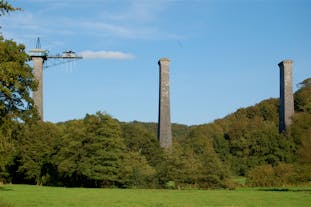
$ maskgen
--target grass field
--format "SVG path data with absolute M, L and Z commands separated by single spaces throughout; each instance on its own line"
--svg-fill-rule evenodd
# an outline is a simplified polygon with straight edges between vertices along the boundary
M 235 190 L 165 190 L 121 189 L 98 189 L 76 188 L 44 187 L 27 185 L 2 185 L 0 188 L 0 207 L 46 207 L 109 207 L 201 207 L 206 206 L 231 207 L 311 207 L 311 187 L 282 189 L 254 188 L 243 188 Z

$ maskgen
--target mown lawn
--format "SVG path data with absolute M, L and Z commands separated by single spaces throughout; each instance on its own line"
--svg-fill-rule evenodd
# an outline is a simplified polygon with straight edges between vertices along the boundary
M 121 189 L 98 189 L 76 188 L 45 187 L 26 185 L 2 185 L 0 188 L 0 207 L 4 206 L 25 207 L 34 207 L 38 206 L 43 207 L 98 207 L 102 206 L 105 207 L 200 207 L 207 206 L 230 207 L 311 207 L 311 187 L 282 189 L 256 188 L 243 188 L 236 190 L 165 190 Z M 2 205 L 3 202 L 10 205 Z

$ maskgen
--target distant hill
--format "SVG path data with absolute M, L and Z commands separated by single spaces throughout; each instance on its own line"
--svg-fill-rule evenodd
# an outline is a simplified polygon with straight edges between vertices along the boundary
M 56 124 L 32 119 L 27 122 L 12 121 L 10 125 L 4 125 L 0 131 L 0 141 L 6 145 L 0 145 L 0 182 L 7 183 L 23 183 L 60 186 L 94 187 L 151 188 L 234 188 L 232 175 L 246 176 L 250 186 L 278 186 L 308 183 L 311 179 L 311 78 L 302 82 L 299 89 L 295 94 L 295 114 L 293 118 L 293 123 L 286 133 L 279 134 L 278 129 L 278 115 L 279 103 L 278 99 L 267 99 L 253 106 L 239 109 L 235 112 L 211 123 L 193 126 L 178 124 L 172 124 L 172 131 L 174 142 L 172 149 L 167 151 L 160 147 L 157 137 L 157 123 L 131 122 L 121 122 L 107 114 L 99 112 L 93 115 L 87 114 L 83 119 L 71 120 Z
M 257 165 L 266 164 L 276 165 L 281 162 L 290 163 L 303 159 L 301 156 L 310 157 L 311 153 L 305 147 L 311 145 L 310 137 L 311 131 L 311 77 L 299 83 L 300 87 L 294 94 L 295 106 L 295 115 L 293 118 L 294 122 L 289 130 L 289 135 L 279 134 L 278 130 L 279 114 L 279 99 L 271 98 L 263 101 L 253 106 L 238 109 L 237 111 L 211 123 L 194 126 L 189 126 L 177 124 L 172 125 L 173 136 L 177 143 L 181 143 L 186 139 L 190 139 L 193 134 L 200 134 L 200 139 L 207 139 L 213 141 L 213 146 L 220 159 L 228 166 L 235 175 L 244 175 L 252 168 Z M 134 122 L 150 131 L 156 138 L 157 128 L 157 123 L 152 123 Z

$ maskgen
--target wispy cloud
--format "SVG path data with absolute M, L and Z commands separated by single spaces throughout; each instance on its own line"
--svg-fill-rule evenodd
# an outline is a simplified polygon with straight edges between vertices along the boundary
M 0 31 L 6 38 L 18 40 L 23 43 L 28 47 L 33 47 L 35 37 L 41 37 L 45 42 L 45 47 L 50 50 L 59 50 L 61 45 L 52 44 L 55 40 L 64 42 L 63 47 L 67 48 L 65 41 L 69 46 L 73 45 L 77 38 L 89 40 L 91 46 L 94 41 L 109 42 L 109 43 L 127 39 L 132 40 L 147 40 L 182 39 L 186 34 L 170 30 L 161 28 L 162 14 L 169 8 L 173 6 L 175 0 L 159 0 L 155 1 L 145 0 L 125 0 L 120 3 L 118 1 L 106 0 L 90 0 L 86 8 L 84 0 L 71 0 L 66 1 L 56 0 L 31 0 L 27 1 L 21 0 L 17 0 L 16 6 L 22 7 L 25 11 L 13 13 L 0 18 Z M 108 46 L 102 43 L 99 48 Z M 88 46 L 80 48 L 90 48 Z
M 118 51 L 95 51 L 87 50 L 79 53 L 83 58 L 88 59 L 120 59 L 118 60 L 125 59 L 131 59 L 135 58 L 135 55 L 128 53 L 126 53 Z
M 121 7 L 117 10 L 103 10 L 100 14 L 100 16 L 104 19 L 108 19 L 112 21 L 121 22 L 127 21 L 134 22 L 140 24 L 150 23 L 155 21 L 158 19 L 158 15 L 172 5 L 173 1 L 161 0 L 154 1 L 146 0 L 124 0 L 124 2 L 126 6 L 122 7 Z M 117 2 L 113 2 L 112 0 L 113 4 L 120 4 Z
M 120 37 L 130 37 L 134 36 L 134 31 L 131 29 L 124 26 L 122 26 L 114 24 L 107 23 L 95 21 L 84 21 L 79 23 L 79 27 L 82 28 L 83 28 L 87 31 L 88 31 L 87 29 L 91 30 L 92 31 L 96 31 L 96 33 L 102 33 L 106 35 L 111 34 L 109 35 Z

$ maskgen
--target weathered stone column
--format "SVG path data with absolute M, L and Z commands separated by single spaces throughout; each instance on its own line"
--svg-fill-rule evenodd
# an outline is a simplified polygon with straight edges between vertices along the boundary
M 282 132 L 286 130 L 288 126 L 292 123 L 292 117 L 294 114 L 294 100 L 293 96 L 292 75 L 292 65 L 293 61 L 291 60 L 285 60 L 281 62 L 278 65 L 280 69 L 280 99 L 279 120 L 279 131 Z
M 159 65 L 159 106 L 158 127 L 158 139 L 160 143 L 160 146 L 166 149 L 170 149 L 172 145 L 171 123 L 170 116 L 170 103 L 169 82 L 169 64 L 170 60 L 167 58 L 161 58 L 158 63 Z
M 33 64 L 34 70 L 34 77 L 38 83 L 38 87 L 36 91 L 33 91 L 33 96 L 34 104 L 37 109 L 38 112 L 41 119 L 42 121 L 43 119 L 43 65 L 45 58 L 43 57 L 38 56 L 36 57 L 32 57 Z

